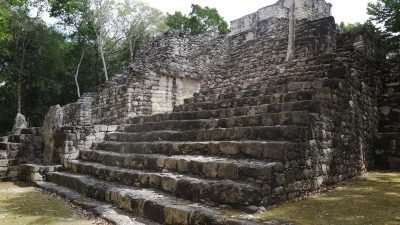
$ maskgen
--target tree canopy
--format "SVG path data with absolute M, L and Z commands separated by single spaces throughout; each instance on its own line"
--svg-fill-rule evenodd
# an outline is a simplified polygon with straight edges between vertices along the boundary
M 177 11 L 173 14 L 167 14 L 166 23 L 170 28 L 190 33 L 192 35 L 196 35 L 202 33 L 206 31 L 217 31 L 221 34 L 225 34 L 229 32 L 228 25 L 226 21 L 221 17 L 216 9 L 207 7 L 203 8 L 201 6 L 194 4 L 191 5 L 192 10 L 188 16 L 184 15 L 179 11 Z
M 0 135 L 3 135 L 12 129 L 14 117 L 18 111 L 26 116 L 31 126 L 41 126 L 44 116 L 51 105 L 59 104 L 63 105 L 73 102 L 84 92 L 96 91 L 96 86 L 104 82 L 106 72 L 109 76 L 122 73 L 130 62 L 135 57 L 136 51 L 152 37 L 168 29 L 164 22 L 165 16 L 162 12 L 138 1 L 88 0 L 0 0 Z M 58 18 L 58 23 L 54 26 L 49 26 L 40 17 L 47 10 L 52 17 Z
M 385 42 L 387 46 L 389 53 L 389 57 L 400 57 L 400 33 L 399 35 L 400 29 L 400 0 L 379 0 L 375 3 L 368 3 L 367 13 L 371 16 L 370 19 L 372 21 L 383 26 L 383 30 L 378 31 L 385 36 Z
M 340 24 L 340 28 L 342 28 L 344 32 L 347 32 L 357 27 L 361 27 L 364 25 L 359 22 L 352 24 L 353 23 L 348 23 L 346 24 L 342 21 Z

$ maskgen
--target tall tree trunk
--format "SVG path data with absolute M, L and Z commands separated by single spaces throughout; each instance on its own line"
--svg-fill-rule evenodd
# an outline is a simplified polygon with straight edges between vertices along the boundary
M 129 44 L 130 56 L 130 60 L 132 63 L 133 59 L 133 45 L 131 40 L 129 36 L 128 38 L 129 42 L 128 40 Z
M 17 92 L 17 113 L 21 113 L 22 104 L 21 89 L 21 82 L 19 79 L 18 83 Z
M 99 86 L 101 83 L 101 79 L 98 71 L 98 67 L 99 51 L 97 44 L 95 47 L 96 52 L 95 63 L 95 64 L 94 68 L 96 81 L 96 86 Z
M 108 79 L 107 68 L 105 59 L 103 49 L 103 45 L 102 41 L 101 34 L 99 35 L 100 49 L 100 53 L 103 64 L 103 69 L 105 74 L 106 82 Z
M 75 78 L 75 82 L 77 90 L 78 98 L 80 98 L 80 90 L 78 80 L 79 69 L 84 56 L 84 46 L 81 46 L 81 50 L 82 52 L 80 60 L 77 66 L 76 72 L 74 78 Z
M 296 21 L 295 14 L 295 0 L 293 0 L 293 2 L 289 9 L 289 26 L 288 43 L 288 47 L 287 52 L 286 61 L 290 61 L 293 60 L 295 53 L 295 19 Z
M 22 79 L 22 75 L 24 67 L 25 56 L 26 52 L 25 39 L 22 43 L 22 58 L 20 63 L 20 67 L 18 73 L 18 78 L 17 95 L 17 113 L 21 113 L 22 111 L 22 84 L 21 86 Z

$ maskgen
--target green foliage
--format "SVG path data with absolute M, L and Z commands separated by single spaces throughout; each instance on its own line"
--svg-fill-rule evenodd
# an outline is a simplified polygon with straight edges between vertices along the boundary
M 400 29 L 400 0 L 378 0 L 375 4 L 371 3 L 368 4 L 367 13 L 371 16 L 370 20 L 376 23 L 383 25 L 384 29 L 378 31 L 385 36 L 384 42 L 386 43 L 389 53 L 389 57 L 400 57 L 400 33 L 399 35 Z
M 96 91 L 96 86 L 104 82 L 100 51 L 101 44 L 102 44 L 108 71 L 113 74 L 118 74 L 122 73 L 139 48 L 155 35 L 168 29 L 164 22 L 165 17 L 162 12 L 151 7 L 144 3 L 133 1 L 125 1 L 125 7 L 122 11 L 118 12 L 117 4 L 110 0 L 108 3 L 116 4 L 109 7 L 113 12 L 107 11 L 108 21 L 102 21 L 103 31 L 101 39 L 99 40 L 99 27 L 97 26 L 92 5 L 103 0 L 0 0 L 0 136 L 12 130 L 13 120 L 19 108 L 28 119 L 31 126 L 42 126 L 42 121 L 50 106 L 57 104 L 64 105 L 75 101 L 77 97 L 77 90 L 75 80 L 76 70 L 80 76 L 76 76 L 80 87 L 80 93 Z M 45 2 L 49 3 L 49 14 L 59 19 L 58 29 L 47 26 L 38 16 L 34 17 L 29 12 L 30 7 L 46 8 Z M 118 26 L 124 19 L 126 27 L 122 29 Z M 19 95 L 21 100 L 21 108 L 18 103 Z M 121 34 L 123 29 L 126 34 Z M 84 56 L 81 62 L 82 52 Z
M 5 45 L 10 41 L 12 37 L 8 30 L 8 22 L 7 18 L 8 18 L 12 11 L 12 7 L 17 6 L 21 6 L 27 2 L 27 0 L 0 0 L 0 53 L 3 54 L 8 54 L 9 52 Z
M 8 46 L 10 50 L 10 54 L 4 57 L 4 60 L 1 66 L 0 80 L 5 84 L 0 88 L 8 92 L 8 99 L 2 99 L 0 108 L 4 109 L 6 115 L 16 114 L 15 105 L 17 94 L 15 91 L 19 83 L 21 84 L 22 108 L 25 115 L 29 118 L 32 125 L 40 125 L 43 119 L 43 115 L 47 112 L 49 106 L 68 98 L 60 98 L 63 94 L 62 83 L 64 76 L 59 47 L 64 41 L 65 37 L 51 28 L 48 28 L 40 19 L 28 17 L 26 10 L 21 9 L 12 13 L 9 19 L 9 30 L 13 37 Z M 10 105 L 10 99 L 12 104 Z
M 12 38 L 8 43 L 3 46 L 10 50 L 8 54 L 0 54 L 0 134 L 3 135 L 12 129 L 13 121 L 17 111 L 17 87 L 20 82 L 21 86 L 22 112 L 28 119 L 31 126 L 41 126 L 45 114 L 47 113 L 49 106 L 57 104 L 63 105 L 75 101 L 73 73 L 71 76 L 70 64 L 77 58 L 73 50 L 76 43 L 72 42 L 67 42 L 65 36 L 54 29 L 46 25 L 41 19 L 29 16 L 29 12 L 26 7 L 15 7 L 7 17 L 7 29 Z M 92 81 L 86 81 L 86 89 L 89 82 L 92 87 Z
M 159 10 L 149 6 L 147 3 L 139 2 L 140 1 L 134 2 L 126 1 L 123 3 L 119 3 L 116 8 L 118 13 L 117 17 L 113 20 L 114 32 L 121 40 L 116 45 L 108 47 L 107 52 L 119 52 L 120 55 L 110 54 L 120 58 L 119 62 L 125 62 L 125 65 L 134 59 L 135 56 L 138 49 L 146 43 L 152 37 L 169 29 L 168 26 L 164 24 L 165 19 L 165 15 Z M 115 61 L 115 57 L 111 60 Z
M 369 20 L 368 20 L 363 23 L 348 24 L 347 25 L 343 22 L 341 22 L 340 26 L 343 30 L 344 32 L 348 32 L 352 30 L 353 29 L 360 27 L 365 28 L 369 33 L 373 35 L 377 38 L 381 40 L 385 47 L 387 52 L 389 53 L 389 57 L 393 57 L 396 56 L 392 53 L 395 52 L 397 48 L 398 49 L 393 42 L 396 39 L 393 39 L 393 35 L 389 32 L 385 31 L 378 27 L 373 23 Z
M 362 27 L 364 25 L 358 22 L 354 24 L 347 23 L 349 24 L 346 25 L 343 21 L 342 23 L 341 21 L 340 26 L 343 30 L 343 31 L 347 32 L 353 29 L 358 27 Z
M 175 14 L 167 14 L 166 24 L 172 29 L 184 31 L 189 33 L 192 35 L 196 35 L 210 30 L 217 31 L 221 34 L 225 34 L 229 32 L 228 25 L 226 21 L 221 17 L 216 9 L 207 7 L 203 8 L 201 6 L 194 4 L 191 5 L 192 10 L 188 17 L 180 12 L 176 10 Z

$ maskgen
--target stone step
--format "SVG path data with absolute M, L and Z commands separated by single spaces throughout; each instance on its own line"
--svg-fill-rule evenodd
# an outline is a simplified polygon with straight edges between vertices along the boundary
M 8 137 L 7 136 L 4 136 L 0 137 L 0 142 L 8 142 Z
M 6 142 L 0 142 L 0 150 L 1 150 L 13 151 L 20 150 L 22 146 L 22 143 L 18 143 Z
M 283 141 L 288 141 L 301 142 L 309 140 L 311 135 L 310 127 L 291 125 L 285 125 L 281 126 L 260 126 L 244 127 L 222 128 L 218 128 L 206 130 L 187 130 L 183 131 L 163 130 L 148 132 L 129 133 L 125 132 L 117 132 L 107 133 L 105 136 L 105 141 L 130 142 L 142 142 L 165 141 L 183 141 L 187 142 L 194 141 L 218 141 L 249 140 L 260 140 Z
M 307 147 L 307 143 L 296 143 L 285 141 L 273 141 L 269 142 L 261 141 L 227 141 L 217 142 L 213 141 L 203 142 L 169 142 L 165 141 L 147 142 L 114 142 L 104 141 L 97 144 L 96 148 L 100 150 L 109 151 L 119 153 L 151 154 L 178 155 L 211 155 L 218 156 L 241 157 L 282 161 L 288 159 L 293 159 L 301 155 Z
M 109 204 L 92 199 L 88 199 L 82 194 L 65 187 L 49 182 L 38 181 L 34 183 L 41 188 L 52 193 L 55 193 L 60 196 L 68 200 L 74 204 L 79 206 L 86 210 L 93 212 L 97 216 L 99 216 L 112 223 L 112 224 L 121 225 L 159 225 L 159 223 L 144 219 L 139 216 L 132 214 L 127 213 L 125 210 L 122 210 Z
M 307 126 L 310 124 L 309 113 L 308 111 L 292 111 L 290 112 L 269 113 L 255 114 L 256 115 L 233 116 L 225 118 L 204 119 L 184 120 L 167 120 L 156 122 L 147 122 L 122 126 L 118 131 L 125 132 L 147 132 L 159 130 L 178 130 L 182 131 L 187 130 L 210 129 L 215 128 L 230 128 L 237 127 L 258 126 L 262 125 L 267 126 L 288 125 Z
M 265 90 L 265 94 L 269 94 L 284 93 L 296 91 L 317 91 L 320 89 L 330 88 L 334 88 L 338 87 L 340 80 L 336 73 L 338 72 L 337 69 L 333 69 L 328 76 L 327 80 L 325 74 L 321 74 L 322 79 L 316 79 L 316 75 L 314 71 L 309 72 L 309 74 L 303 71 L 298 75 L 298 71 L 294 71 L 293 75 L 290 74 L 287 76 L 276 79 L 276 75 L 266 76 L 260 79 L 257 76 L 250 84 L 249 79 L 241 75 L 242 77 L 240 81 L 230 82 L 221 83 L 212 88 L 203 89 L 197 94 L 193 97 L 203 96 L 207 96 L 229 94 L 236 92 L 246 91 L 250 89 L 255 90 Z
M 224 99 L 219 101 L 195 102 L 193 103 L 180 105 L 173 108 L 173 112 L 185 111 L 208 110 L 222 109 L 231 108 L 243 107 L 248 106 L 258 106 L 267 104 L 276 107 L 281 106 L 285 107 L 282 111 L 300 111 L 307 110 L 313 112 L 319 109 L 315 107 L 321 104 L 321 100 L 312 100 L 313 96 L 309 96 L 305 99 L 298 100 L 297 97 L 282 99 L 279 97 L 275 100 L 270 96 L 258 96 L 256 97 L 249 97 L 237 99 Z
M 99 179 L 120 183 L 126 185 L 134 186 L 142 188 L 153 188 L 167 192 L 179 198 L 197 202 L 212 203 L 216 205 L 225 204 L 233 205 L 233 206 L 250 204 L 253 205 L 260 205 L 263 200 L 269 196 L 270 192 L 269 183 L 265 182 L 263 189 L 269 192 L 263 192 L 260 185 L 229 180 L 214 180 L 193 176 L 168 173 L 162 173 L 140 170 L 129 169 L 113 166 L 106 166 L 99 163 L 85 162 L 78 160 L 73 160 L 65 163 L 65 167 L 77 173 L 85 174 L 93 176 Z
M 179 155 L 171 156 L 156 154 L 124 154 L 106 151 L 96 150 L 80 150 L 80 159 L 87 161 L 100 163 L 111 166 L 118 166 L 126 168 L 141 170 L 149 170 L 161 172 L 166 169 L 170 172 L 177 172 L 181 174 L 191 174 L 203 177 L 245 181 L 251 178 L 257 183 L 271 182 L 270 181 L 273 177 L 273 172 L 282 172 L 283 164 L 280 162 L 270 162 L 262 160 L 238 159 L 234 159 L 211 156 L 205 156 Z
M 235 219 L 222 215 L 219 211 L 208 208 L 179 199 L 167 193 L 155 190 L 151 190 L 124 185 L 119 184 L 112 182 L 97 179 L 91 176 L 64 172 L 54 172 L 49 175 L 49 180 L 57 185 L 66 187 L 86 196 L 87 197 L 96 199 L 100 201 L 107 202 L 125 210 L 136 213 L 158 223 L 169 225 L 182 224 L 238 225 L 252 225 L 259 224 L 249 221 Z
M 212 102 L 233 99 L 249 98 L 254 97 L 264 96 L 266 102 L 275 103 L 292 101 L 307 100 L 315 99 L 322 95 L 331 95 L 331 89 L 326 87 L 320 88 L 319 87 L 324 85 L 324 81 L 318 81 L 306 82 L 308 85 L 304 83 L 300 83 L 296 82 L 292 84 L 284 86 L 281 85 L 272 87 L 267 87 L 251 90 L 246 89 L 234 92 L 222 93 L 210 93 L 210 91 L 204 91 L 199 93 L 193 97 L 184 100 L 185 104 L 188 104 L 204 102 Z M 301 88 L 306 88 L 305 90 Z
M 198 111 L 190 111 L 174 112 L 161 114 L 157 114 L 150 116 L 140 116 L 129 119 L 129 124 L 134 124 L 154 122 L 159 122 L 169 120 L 185 120 L 208 119 L 219 119 L 233 117 L 246 116 L 250 116 L 259 114 L 274 113 L 301 112 L 305 111 L 311 113 L 320 113 L 322 110 L 322 101 L 312 100 L 314 101 L 302 101 L 298 103 L 287 103 L 265 104 L 253 106 L 238 107 L 234 108 L 218 109 L 214 109 Z
M 53 165 L 33 164 L 19 164 L 18 167 L 18 178 L 20 181 L 29 182 L 33 183 L 37 181 L 43 181 L 45 178 L 45 174 L 48 172 L 60 171 L 62 169 L 62 165 Z

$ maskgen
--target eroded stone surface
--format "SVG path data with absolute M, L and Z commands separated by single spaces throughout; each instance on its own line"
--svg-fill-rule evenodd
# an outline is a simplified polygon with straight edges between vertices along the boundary
M 18 113 L 14 121 L 14 126 L 12 132 L 12 133 L 16 134 L 20 134 L 22 128 L 23 129 L 28 127 L 28 125 L 25 119 L 25 116 L 19 113 Z
M 358 175 L 374 167 L 375 160 L 387 166 L 399 166 L 399 112 L 397 94 L 400 90 L 398 60 L 386 60 L 381 43 L 361 28 L 344 34 L 339 30 L 330 14 L 330 5 L 322 0 L 297 0 L 290 20 L 288 6 L 294 3 L 290 0 L 280 0 L 277 4 L 262 9 L 237 23 L 239 32 L 221 36 L 211 32 L 194 36 L 171 30 L 154 38 L 138 52 L 136 59 L 123 75 L 115 76 L 99 87 L 97 93 L 85 97 L 75 104 L 62 107 L 68 118 L 64 126 L 54 131 L 48 124 L 46 130 L 53 133 L 55 153 L 45 150 L 46 162 L 50 156 L 78 174 L 54 173 L 47 178 L 52 181 L 102 201 L 108 201 L 127 210 L 137 212 L 160 223 L 203 224 L 240 224 L 244 222 L 225 218 L 211 211 L 197 209 L 198 205 L 254 211 L 273 204 L 291 199 Z M 8 137 L 15 143 L 0 143 L 0 167 L 6 168 L 14 161 L 5 158 L 10 156 L 17 157 L 29 132 L 23 128 L 20 135 Z M 242 219 L 258 219 L 248 215 Z M 47 145 L 53 143 L 50 135 Z M 249 22 L 251 16 L 252 24 L 239 24 Z M 167 195 L 176 200 L 171 201 Z
M 43 160 L 44 163 L 52 163 L 53 161 L 53 155 L 55 151 L 54 141 L 54 135 L 57 129 L 61 127 L 63 124 L 63 113 L 62 109 L 59 104 L 51 107 L 45 117 L 43 124 L 40 131 L 43 143 L 44 143 Z

